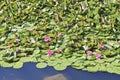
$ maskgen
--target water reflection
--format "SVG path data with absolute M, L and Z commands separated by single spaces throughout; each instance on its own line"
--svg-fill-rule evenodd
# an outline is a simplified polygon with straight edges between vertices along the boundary
M 44 80 L 69 80 L 62 74 L 54 74 L 56 75 L 49 76 L 44 78 Z
M 70 67 L 69 66 L 66 70 L 62 71 L 57 71 L 52 68 L 53 67 L 48 67 L 44 69 L 38 69 L 35 67 L 35 63 L 26 63 L 22 69 L 5 68 L 0 68 L 0 80 L 51 80 L 53 79 L 54 80 L 60 80 L 62 77 L 62 79 L 65 80 L 120 80 L 120 75 L 105 73 L 99 72 L 95 73 L 91 73 L 87 72 L 74 69 Z M 53 78 L 51 79 L 51 76 Z M 57 78 L 60 77 L 61 77 L 61 78 Z M 57 77 L 56 76 L 57 74 Z

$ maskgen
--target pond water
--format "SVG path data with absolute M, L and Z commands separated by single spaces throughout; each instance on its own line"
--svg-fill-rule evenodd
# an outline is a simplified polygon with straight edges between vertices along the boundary
M 120 75 L 107 73 L 100 72 L 92 73 L 84 71 L 74 69 L 70 67 L 69 66 L 66 70 L 62 71 L 57 71 L 52 68 L 53 67 L 49 67 L 42 69 L 37 69 L 35 66 L 36 63 L 25 63 L 23 68 L 19 69 L 7 68 L 1 68 L 0 66 L 0 80 L 59 80 L 57 79 L 46 79 L 44 78 L 56 75 L 63 75 L 64 79 L 65 80 L 120 80 Z

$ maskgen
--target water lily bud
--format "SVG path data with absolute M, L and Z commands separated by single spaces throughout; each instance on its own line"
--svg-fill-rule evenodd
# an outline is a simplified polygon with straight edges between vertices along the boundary
M 118 42 L 120 45 L 120 40 Z
M 111 43 L 108 45 L 113 46 L 113 44 Z
M 44 38 L 45 43 L 46 42 L 50 42 L 51 40 L 51 38 L 47 36 L 47 37 Z
M 103 48 L 106 46 L 104 44 L 100 44 L 100 47 Z
M 60 49 L 57 50 L 58 53 L 62 53 L 62 50 Z
M 22 50 L 23 49 L 19 47 L 15 48 L 18 50 Z
M 35 30 L 33 29 L 28 30 L 31 32 L 32 32 Z
M 4 13 L 3 12 L 3 10 L 0 10 L 0 14 Z
M 19 42 L 21 40 L 17 38 L 16 41 Z
M 13 45 L 8 45 L 7 48 L 11 48 L 12 46 Z
M 57 37 L 60 38 L 62 37 L 62 33 L 58 33 Z

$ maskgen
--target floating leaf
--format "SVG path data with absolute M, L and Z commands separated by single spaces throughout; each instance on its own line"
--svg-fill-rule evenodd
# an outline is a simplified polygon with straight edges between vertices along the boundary
M 99 66 L 97 64 L 96 66 L 88 67 L 87 68 L 88 71 L 93 72 L 97 72 L 99 70 Z
M 38 68 L 43 68 L 47 67 L 47 64 L 45 63 L 37 63 L 36 66 Z
M 100 63 L 104 63 L 104 60 L 100 59 L 96 60 L 95 61 L 95 62 Z
M 13 59 L 13 55 L 12 57 L 4 57 L 3 60 L 5 61 L 9 61 Z
M 19 57 L 25 57 L 26 55 L 26 53 L 21 53 L 16 55 Z
M 0 61 L 0 65 L 3 67 L 12 67 L 14 65 L 12 63 L 4 62 L 5 61 Z
M 36 58 L 32 57 L 23 57 L 19 60 L 22 62 L 36 62 L 37 61 Z
M 53 66 L 57 65 L 58 62 L 56 61 L 48 61 L 48 66 Z
M 59 53 L 55 54 L 55 57 L 61 57 L 62 55 L 62 53 Z
M 23 62 L 16 62 L 15 64 L 14 62 L 13 68 L 14 68 L 18 69 L 23 67 Z
M 40 53 L 40 51 L 41 50 L 37 49 L 35 51 L 34 49 L 33 55 L 36 55 Z
M 54 66 L 54 69 L 57 70 L 65 70 L 67 67 L 67 65 L 63 63 L 64 64 L 58 64 Z
M 103 64 L 101 64 L 99 70 L 102 71 L 107 71 L 107 69 L 105 65 Z

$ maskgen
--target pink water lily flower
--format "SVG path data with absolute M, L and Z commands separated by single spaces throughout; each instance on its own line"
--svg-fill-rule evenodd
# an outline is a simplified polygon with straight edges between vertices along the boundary
M 61 38 L 62 34 L 63 33 L 58 33 L 57 37 L 60 38 Z
M 120 40 L 118 42 L 120 45 Z
M 62 53 L 62 50 L 60 49 L 57 50 L 58 53 Z
M 51 38 L 47 36 L 44 38 L 45 43 L 46 42 L 50 42 L 51 40 Z
M 113 46 L 113 44 L 111 43 L 108 45 Z
M 106 46 L 104 44 L 100 44 L 100 47 L 103 48 Z
M 16 37 L 16 41 L 19 42 L 21 40 L 17 38 Z
M 11 48 L 12 46 L 13 45 L 8 45 L 7 48 Z
M 32 44 L 33 43 L 37 42 L 35 40 L 31 40 Z
M 103 58 L 102 57 L 102 54 L 96 54 L 96 58 L 99 59 Z
M 32 32 L 35 30 L 33 29 L 28 30 L 31 32 Z
M 87 53 L 87 55 L 91 56 L 93 52 L 89 50 L 85 53 Z
M 22 50 L 23 49 L 19 47 L 15 48 L 18 50 Z
M 53 55 L 53 51 L 51 50 L 49 50 L 46 52 L 48 56 L 52 56 Z

